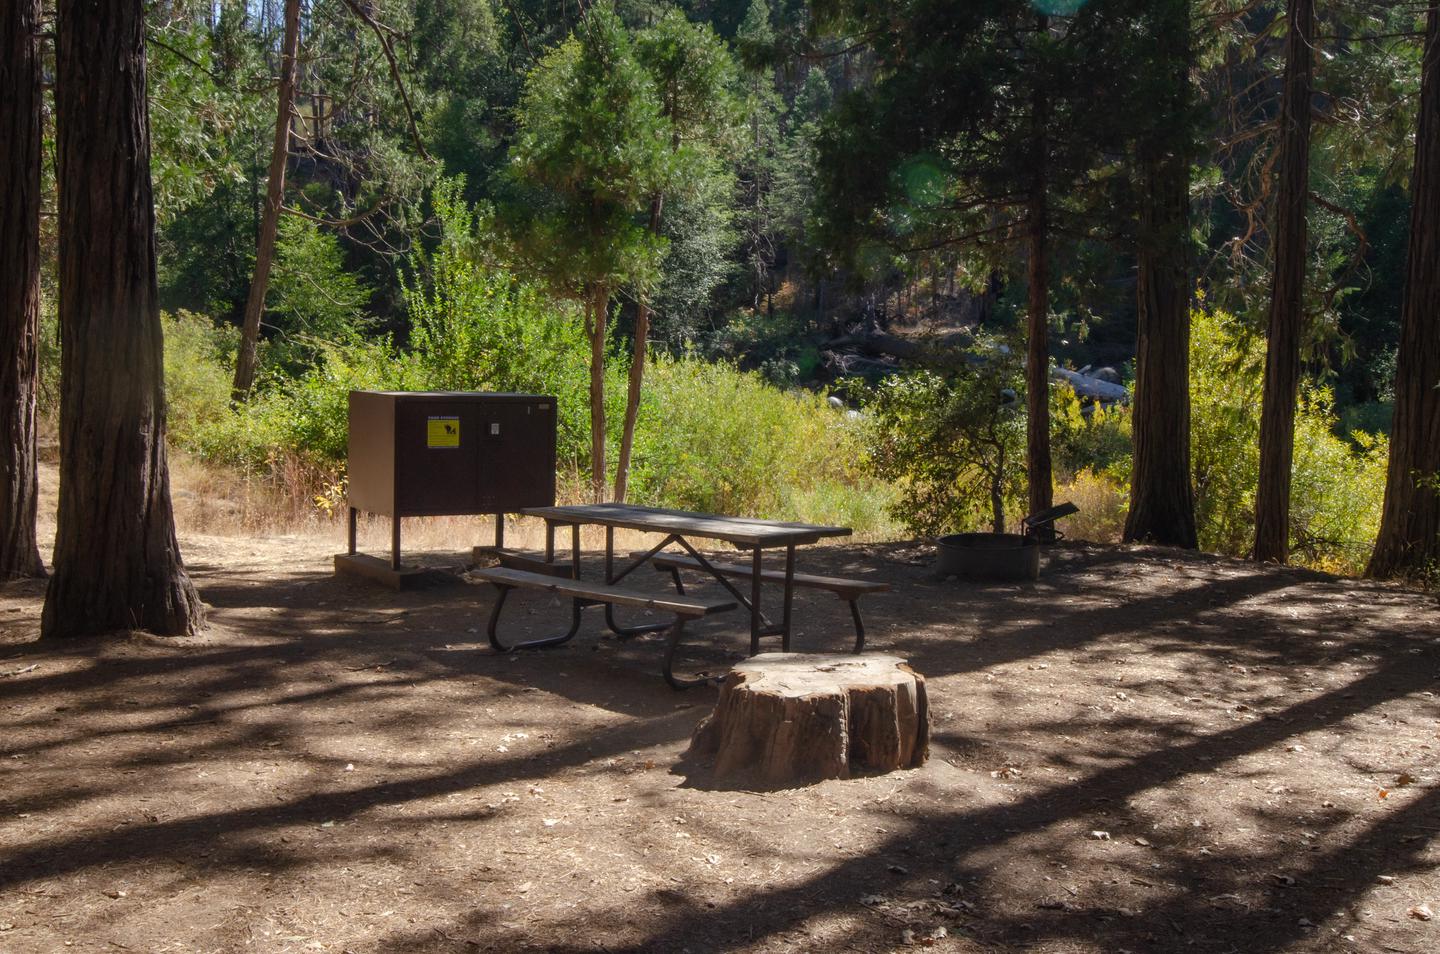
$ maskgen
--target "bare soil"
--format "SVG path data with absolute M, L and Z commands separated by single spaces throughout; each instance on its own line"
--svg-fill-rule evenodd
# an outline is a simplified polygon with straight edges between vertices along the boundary
M 546 652 L 497 656 L 483 637 L 491 590 L 471 583 L 398 594 L 331 575 L 339 535 L 252 538 L 183 533 L 186 559 L 211 610 L 208 634 L 180 641 L 133 635 L 63 646 L 36 644 L 43 584 L 15 583 L 0 588 L 0 952 L 142 952 L 805 951 L 1270 952 L 1432 952 L 1440 949 L 1440 610 L 1433 596 L 1193 553 L 1077 544 L 1052 549 L 1040 582 L 1018 586 L 935 582 L 923 544 L 846 545 L 804 551 L 803 570 L 889 580 L 894 591 L 866 601 L 871 649 L 904 655 L 927 677 L 935 727 L 930 763 L 920 769 L 777 792 L 726 790 L 683 755 L 692 729 L 715 701 L 712 687 L 674 693 L 659 678 L 659 640 L 602 641 L 597 618 L 569 646 Z M 846 606 L 823 592 L 799 595 L 797 650 L 844 652 L 852 640 Z M 746 648 L 742 621 L 731 613 L 697 627 L 688 662 L 719 670 Z M 564 621 L 558 602 L 534 597 L 513 618 L 536 635 Z

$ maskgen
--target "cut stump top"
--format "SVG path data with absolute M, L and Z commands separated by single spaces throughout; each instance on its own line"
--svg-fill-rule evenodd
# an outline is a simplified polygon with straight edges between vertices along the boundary
M 762 653 L 733 666 L 732 672 L 744 675 L 747 689 L 788 698 L 819 694 L 831 694 L 855 687 L 896 687 L 913 684 L 915 677 L 902 657 L 886 654 L 850 655 L 782 653 Z

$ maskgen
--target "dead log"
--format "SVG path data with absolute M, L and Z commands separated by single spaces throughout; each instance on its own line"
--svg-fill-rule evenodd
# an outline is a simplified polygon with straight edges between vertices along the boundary
M 849 778 L 853 774 L 880 773 L 921 766 L 928 756 L 929 724 L 924 677 L 912 670 L 900 656 L 877 654 L 855 656 L 765 653 L 736 665 L 722 683 L 715 711 L 695 729 L 689 752 L 702 757 L 713 756 L 715 779 L 743 779 L 763 787 L 785 787 L 831 778 Z

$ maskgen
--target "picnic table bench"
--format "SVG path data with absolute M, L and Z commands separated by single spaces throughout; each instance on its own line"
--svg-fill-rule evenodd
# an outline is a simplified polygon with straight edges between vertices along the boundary
M 700 600 L 695 598 L 663 597 L 619 586 L 559 576 L 550 573 L 502 567 L 477 570 L 473 575 L 496 586 L 499 592 L 492 610 L 487 629 L 488 640 L 497 651 L 506 653 L 519 649 L 535 649 L 557 646 L 571 640 L 580 629 L 582 608 L 592 605 L 623 605 L 643 608 L 673 615 L 673 621 L 617 629 L 617 635 L 626 638 L 646 632 L 668 630 L 662 673 L 668 684 L 678 689 L 702 683 L 709 680 L 679 678 L 673 674 L 673 659 L 687 621 L 736 607 L 734 601 Z M 570 627 L 566 632 L 513 644 L 505 644 L 498 635 L 498 624 L 508 594 L 515 588 L 535 589 L 570 597 L 572 604 Z

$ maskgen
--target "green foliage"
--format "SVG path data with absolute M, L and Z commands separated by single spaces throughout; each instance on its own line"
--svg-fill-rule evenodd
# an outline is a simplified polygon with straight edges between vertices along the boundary
M 945 375 L 924 369 L 887 379 L 878 386 L 868 409 L 872 417 L 870 458 L 879 477 L 895 484 L 900 495 L 892 514 L 916 533 L 928 535 L 975 529 L 985 525 L 1003 533 L 1006 513 L 1015 514 L 1022 508 L 1025 423 L 1021 399 L 1022 376 L 1018 357 L 992 341 L 982 341 L 966 369 Z
M 291 370 L 306 367 L 323 346 L 357 341 L 373 323 L 365 311 L 374 292 L 357 275 L 346 270 L 338 240 L 311 221 L 293 216 L 283 216 L 280 220 L 275 260 L 268 290 L 267 307 L 278 333 L 265 350 L 269 368 Z
M 1191 377 L 1192 401 L 1192 460 L 1200 541 L 1203 548 L 1239 555 L 1248 554 L 1254 536 L 1254 499 L 1259 467 L 1259 415 L 1263 385 L 1264 341 L 1247 335 L 1234 319 L 1222 312 L 1199 309 L 1192 314 Z M 1361 572 L 1378 529 L 1388 447 L 1384 438 L 1355 434 L 1352 443 L 1334 435 L 1336 421 L 1333 397 L 1327 389 L 1303 384 L 1297 411 L 1291 499 L 1291 544 L 1297 560 L 1318 568 L 1351 573 Z
M 708 511 L 790 519 L 829 515 L 833 519 L 849 519 L 859 531 L 885 525 L 883 510 L 890 494 L 865 475 L 862 428 L 814 394 L 780 392 L 754 375 L 725 364 L 659 358 L 648 371 L 650 384 L 637 426 L 637 447 L 632 479 L 634 501 Z
M 723 42 L 707 25 L 690 23 L 678 10 L 670 9 L 636 36 L 636 58 L 652 79 L 659 96 L 661 129 L 669 150 L 665 179 L 652 201 L 652 209 L 662 212 L 660 233 L 667 247 L 659 268 L 659 280 L 651 297 L 657 333 L 677 345 L 692 341 L 699 319 L 709 308 L 711 297 L 734 269 L 729 259 L 738 239 L 732 206 L 736 182 L 724 153 L 735 145 L 740 111 L 732 90 L 736 82 L 735 66 Z
M 1072 389 L 1063 385 L 1052 385 L 1050 394 L 1051 442 L 1054 469 L 1058 475 L 1075 475 L 1086 472 L 1105 475 L 1122 485 L 1128 485 L 1132 447 L 1129 409 L 1122 406 L 1102 407 L 1096 404 L 1086 408 Z
M 228 394 L 235 333 L 184 313 L 166 320 L 166 364 L 173 441 L 207 460 L 266 476 L 294 457 L 338 474 L 345 458 L 348 394 L 351 389 L 512 389 L 557 395 L 560 407 L 562 462 L 578 471 L 585 461 L 586 351 L 576 323 L 535 291 L 463 254 L 459 239 L 441 245 L 430 264 L 431 281 L 407 291 L 418 329 L 412 350 L 402 354 L 387 341 L 356 340 L 321 347 L 314 365 L 298 377 L 276 383 L 245 406 L 231 407 Z M 814 395 L 780 392 L 757 377 L 724 364 L 662 358 L 655 363 L 639 421 L 632 487 L 635 499 L 654 504 L 711 511 L 842 524 L 874 537 L 891 531 L 886 511 L 894 492 L 864 471 L 861 426 Z M 458 204 L 446 211 L 447 221 L 463 225 Z
M 411 343 L 417 371 L 427 388 L 453 390 L 492 390 L 556 395 L 558 402 L 558 454 L 564 465 L 580 470 L 588 454 L 588 378 L 589 344 L 572 306 L 551 300 L 536 286 L 524 283 L 486 261 L 475 216 L 463 200 L 463 181 L 447 180 L 435 190 L 434 205 L 441 232 L 439 245 L 429 257 L 417 256 L 412 268 L 415 278 L 406 286 L 405 298 L 412 321 Z M 617 397 L 622 394 L 623 366 L 611 369 L 608 393 Z
M 1259 415 L 1263 385 L 1264 342 L 1246 334 L 1237 321 L 1224 312 L 1196 309 L 1192 314 L 1191 356 L 1192 434 L 1192 467 L 1199 538 L 1202 548 L 1243 555 L 1253 543 L 1255 493 L 1258 480 L 1259 452 Z
M 669 177 L 670 157 L 663 134 L 660 94 L 652 78 L 636 57 L 634 39 L 608 4 L 592 7 L 583 27 L 538 63 L 528 76 L 516 117 L 519 127 L 507 172 L 518 198 L 507 207 L 520 248 L 529 262 L 563 296 L 587 301 L 599 289 L 613 290 L 626 284 L 652 285 L 663 246 L 636 218 Z
M 217 328 L 209 318 L 181 310 L 173 315 L 163 315 L 164 359 L 168 429 L 171 440 L 182 446 L 194 446 L 202 440 L 202 435 L 225 420 L 229 412 L 233 363 L 238 340 L 237 330 L 233 328 Z
M 793 387 L 813 378 L 821 363 L 820 349 L 808 335 L 808 323 L 793 312 L 784 309 L 771 311 L 742 308 L 733 313 L 708 343 L 706 355 L 734 362 L 759 371 L 763 377 L 779 387 Z
M 157 146 L 152 152 L 151 172 L 154 185 L 157 222 L 162 231 L 182 212 L 227 184 L 244 181 L 245 141 L 263 121 L 263 103 L 246 89 L 256 81 L 263 68 L 258 50 L 244 38 L 244 6 L 236 1 L 217 4 L 178 0 L 150 17 L 146 76 L 149 99 L 151 136 Z M 213 27 L 207 24 L 206 15 L 216 18 Z

